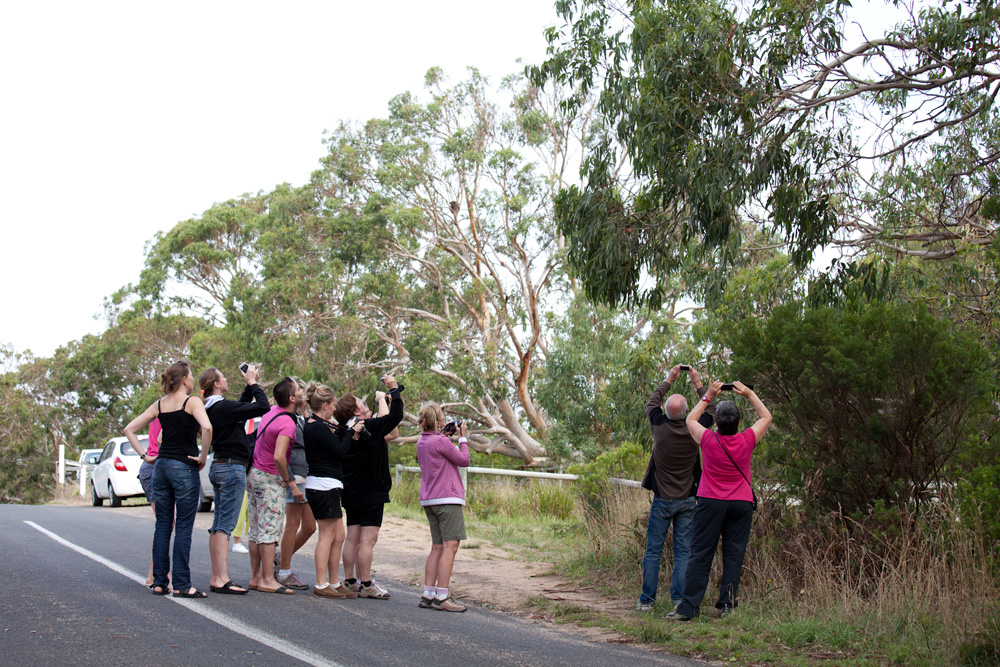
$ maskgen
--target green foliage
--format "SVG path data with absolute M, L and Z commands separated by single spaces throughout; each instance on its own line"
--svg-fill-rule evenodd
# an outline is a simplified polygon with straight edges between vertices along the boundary
M 547 442 L 549 456 L 590 459 L 614 447 L 617 442 L 628 440 L 649 444 L 650 432 L 643 408 L 648 396 L 662 379 L 662 369 L 669 366 L 686 351 L 684 339 L 676 323 L 667 317 L 656 315 L 640 319 L 603 306 L 592 305 L 578 296 L 563 317 L 553 318 L 554 342 L 547 358 L 543 374 L 538 378 L 536 396 L 554 424 Z
M 774 413 L 775 425 L 763 448 L 768 462 L 782 465 L 788 486 L 798 497 L 820 508 L 850 513 L 880 500 L 892 506 L 924 500 L 932 484 L 950 479 L 954 457 L 977 438 L 988 438 L 994 428 L 989 417 L 990 375 L 988 354 L 972 336 L 933 316 L 922 305 L 869 305 L 852 312 L 829 309 L 806 310 L 794 303 L 778 308 L 765 320 L 743 319 L 725 330 L 723 340 L 732 351 L 732 372 L 756 385 L 758 393 Z
M 557 221 L 568 242 L 568 257 L 590 296 L 603 302 L 659 305 L 663 278 L 713 267 L 700 283 L 709 304 L 722 293 L 730 268 L 740 260 L 748 221 L 764 217 L 769 230 L 787 244 L 790 258 L 799 269 L 808 265 L 815 249 L 832 242 L 838 229 L 849 229 L 852 243 L 937 259 L 973 249 L 996 234 L 996 225 L 982 225 L 975 214 L 984 179 L 997 165 L 996 71 L 991 65 L 999 50 L 992 36 L 1000 32 L 1000 15 L 994 2 L 950 2 L 926 6 L 883 35 L 869 34 L 857 44 L 844 44 L 855 17 L 847 0 L 788 3 L 759 0 L 743 4 L 729 0 L 652 0 L 620 6 L 607 0 L 559 0 L 556 10 L 567 25 L 547 30 L 548 60 L 526 71 L 535 85 L 564 85 L 579 93 L 566 106 L 597 90 L 600 121 L 581 169 L 581 185 L 565 188 L 557 198 Z M 843 271 L 826 290 L 856 279 L 866 281 L 863 293 L 886 287 L 862 269 Z M 987 197 L 986 216 L 994 209 Z
M 963 518 L 974 525 L 980 525 L 987 539 L 996 544 L 1000 543 L 1000 464 L 984 462 L 996 459 L 996 452 L 983 448 L 979 453 L 993 456 L 986 458 L 971 457 L 975 460 L 970 463 L 970 468 L 963 473 L 958 485 L 958 490 Z
M 37 503 L 50 497 L 55 489 L 54 466 L 58 449 L 58 430 L 46 428 L 54 424 L 47 419 L 42 406 L 31 397 L 24 383 L 25 373 L 13 367 L 26 360 L 15 354 L 10 346 L 0 346 L 0 366 L 4 371 L 0 376 L 0 503 Z

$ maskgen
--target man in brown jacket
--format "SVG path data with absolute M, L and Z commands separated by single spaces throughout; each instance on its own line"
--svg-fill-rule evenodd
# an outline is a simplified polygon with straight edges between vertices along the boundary
M 673 524 L 673 567 L 670 595 L 675 607 L 683 595 L 685 573 L 689 554 L 690 534 L 696 504 L 695 497 L 700 470 L 698 446 L 692 438 L 685 423 L 688 410 L 687 399 L 681 394 L 670 394 L 664 404 L 663 398 L 682 373 L 682 365 L 677 365 L 670 370 L 666 379 L 654 391 L 646 406 L 654 441 L 652 454 L 642 485 L 654 493 L 648 522 L 646 551 L 643 560 L 643 578 L 642 591 L 636 607 L 637 611 L 651 611 L 655 603 L 661 558 L 668 531 Z M 699 397 L 706 392 L 697 369 L 691 367 L 684 367 Z M 711 404 L 703 416 L 710 426 L 715 412 L 715 405 Z

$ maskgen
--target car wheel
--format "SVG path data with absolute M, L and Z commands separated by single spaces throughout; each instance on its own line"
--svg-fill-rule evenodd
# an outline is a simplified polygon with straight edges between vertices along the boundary
M 209 499 L 203 498 L 199 506 L 198 512 L 209 512 L 212 508 L 213 500 Z
M 93 483 L 91 483 L 92 499 L 92 506 L 102 506 L 104 501 L 97 494 L 96 489 Z
M 113 487 L 113 485 L 109 482 L 108 488 L 109 492 L 109 503 L 111 507 L 120 507 L 122 504 L 122 499 L 115 494 Z

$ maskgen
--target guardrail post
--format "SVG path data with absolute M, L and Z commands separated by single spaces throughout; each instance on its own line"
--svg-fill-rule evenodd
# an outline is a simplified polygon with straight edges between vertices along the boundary
M 66 472 L 65 460 L 65 444 L 60 444 L 59 447 L 58 475 L 59 483 L 64 485 L 66 482 L 66 477 L 65 470 Z
M 402 478 L 403 466 L 400 464 L 396 464 L 395 469 L 395 483 L 397 487 L 401 484 Z
M 85 465 L 81 465 L 79 472 L 79 495 L 84 497 L 85 493 L 85 489 L 87 470 Z
M 468 471 L 466 467 L 460 467 L 459 470 L 462 484 L 465 491 L 468 492 Z

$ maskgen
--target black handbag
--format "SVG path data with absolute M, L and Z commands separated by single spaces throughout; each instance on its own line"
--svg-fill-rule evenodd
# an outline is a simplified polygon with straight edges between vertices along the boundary
M 719 437 L 717 432 L 713 432 L 720 446 L 733 465 L 744 479 L 751 489 L 753 501 L 753 507 L 755 511 L 758 506 L 758 502 L 756 494 L 749 480 L 742 470 L 738 467 Z

